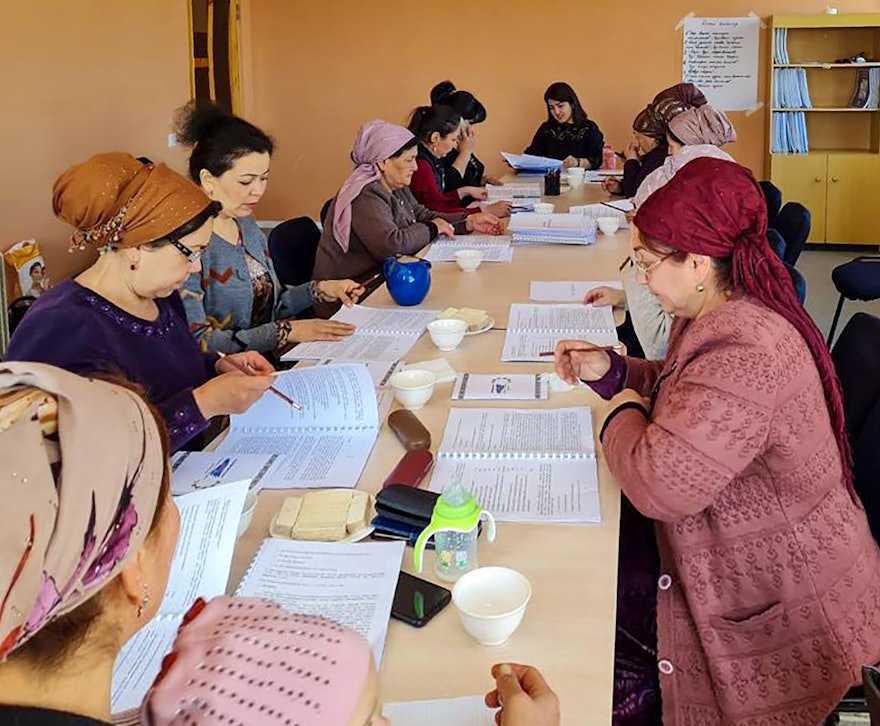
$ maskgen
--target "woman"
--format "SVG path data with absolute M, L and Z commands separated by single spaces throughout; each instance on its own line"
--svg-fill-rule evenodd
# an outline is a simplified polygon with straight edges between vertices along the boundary
M 588 118 L 582 107 L 576 94 L 569 84 L 562 82 L 555 82 L 544 93 L 544 101 L 547 107 L 548 119 L 538 128 L 530 145 L 526 148 L 524 153 L 562 160 L 565 168 L 578 167 L 589 169 L 599 169 L 602 163 L 604 143 L 604 137 L 598 126 Z
M 364 279 L 378 270 L 386 257 L 396 255 L 411 255 L 418 252 L 441 234 L 451 236 L 472 231 L 497 235 L 503 232 L 502 224 L 493 214 L 434 213 L 415 200 L 409 186 L 417 165 L 418 142 L 410 130 L 378 119 L 364 125 L 359 131 L 351 154 L 355 167 L 331 204 L 326 219 L 332 223 L 325 225 L 317 251 L 314 276 L 318 278 L 348 277 Z
M 462 132 L 460 115 L 449 107 L 442 104 L 415 108 L 408 127 L 418 141 L 417 166 L 410 183 L 410 188 L 415 199 L 430 210 L 436 212 L 470 214 L 480 213 L 480 207 L 465 207 L 463 200 L 467 198 L 484 200 L 488 197 L 484 187 L 461 186 L 456 189 L 446 189 L 446 166 L 443 161 L 457 146 Z M 486 207 L 484 211 L 499 217 L 510 216 L 510 202 L 500 201 Z
M 646 177 L 661 166 L 670 152 L 668 144 L 668 125 L 675 117 L 686 110 L 699 107 L 707 103 L 706 98 L 697 87 L 689 83 L 680 83 L 659 92 L 650 104 L 638 114 L 633 123 L 634 140 L 629 144 L 624 152 L 625 161 L 622 180 L 610 178 L 603 181 L 603 186 L 606 191 L 613 194 L 621 194 L 629 198 L 635 195 Z
M 111 723 L 110 695 L 113 664 L 120 650 L 157 612 L 166 588 L 179 528 L 179 515 L 170 494 L 167 444 L 161 420 L 134 391 L 104 381 L 89 380 L 44 364 L 0 364 L 0 457 L 5 505 L 0 512 L 4 536 L 0 542 L 0 581 L 4 592 L 0 609 L 0 722 L 26 726 L 100 726 Z M 222 723 L 207 707 L 242 713 L 243 701 L 229 703 L 228 689 L 304 718 L 300 723 L 333 726 L 378 726 L 382 721 L 369 715 L 375 710 L 376 684 L 370 649 L 359 635 L 318 618 L 287 615 L 277 607 L 258 600 L 223 598 L 191 608 L 178 640 L 143 708 L 145 723 Z M 497 689 L 486 697 L 493 709 L 504 699 L 500 723 L 512 726 L 557 726 L 559 703 L 534 670 L 519 666 L 495 666 Z M 233 656 L 244 648 L 268 662 L 243 667 L 251 681 L 230 680 L 243 663 Z M 280 662 L 293 660 L 321 670 L 327 681 L 318 683 Z M 265 673 L 283 669 L 283 695 L 278 684 L 261 681 Z M 318 710 L 291 690 L 327 699 Z M 185 694 L 202 699 L 203 713 L 194 712 Z M 319 647 L 337 662 L 317 661 L 312 652 Z M 210 667 L 187 667 L 195 655 Z M 102 442 L 101 457 L 91 456 L 94 441 Z M 246 723 L 264 723 L 250 711 Z M 206 637 L 223 647 L 205 648 Z M 233 619 L 235 629 L 217 628 Z
M 199 270 L 201 257 L 208 243 L 215 206 L 199 188 L 163 164 L 143 163 L 126 153 L 100 154 L 63 172 L 54 185 L 53 206 L 56 215 L 76 228 L 71 243 L 77 249 L 93 244 L 101 253 L 96 262 L 80 274 L 53 287 L 36 301 L 14 333 L 5 359 L 46 362 L 79 373 L 109 372 L 123 376 L 143 387 L 166 420 L 175 451 L 207 428 L 210 417 L 244 412 L 271 385 L 272 366 L 258 353 L 237 354 L 221 360 L 214 354 L 203 354 L 189 332 L 178 291 L 192 272 Z
M 232 353 L 244 350 L 254 350 L 268 353 L 295 343 L 317 340 L 335 340 L 351 334 L 354 326 L 335 321 L 313 320 L 294 320 L 295 316 L 319 302 L 341 302 L 350 306 L 364 293 L 363 287 L 351 280 L 327 280 L 295 286 L 281 286 L 275 272 L 265 236 L 253 219 L 253 210 L 265 192 L 274 145 L 272 139 L 255 126 L 212 105 L 197 105 L 193 103 L 183 108 L 178 125 L 178 140 L 192 148 L 189 164 L 190 177 L 222 208 L 214 221 L 211 243 L 203 256 L 201 270 L 189 277 L 181 293 L 190 327 L 204 350 Z
M 487 116 L 485 108 L 474 95 L 467 91 L 457 89 L 453 83 L 447 80 L 436 85 L 431 91 L 430 96 L 431 104 L 441 104 L 449 107 L 461 116 L 461 134 L 456 148 L 444 158 L 446 190 L 455 190 L 464 186 L 482 187 L 488 184 L 497 185 L 502 184 L 500 180 L 484 176 L 485 166 L 474 154 L 476 135 L 474 126 L 484 122 Z M 473 200 L 464 197 L 463 201 L 467 203 Z
M 557 372 L 569 382 L 583 379 L 611 403 L 600 434 L 609 468 L 633 506 L 653 522 L 660 559 L 653 599 L 619 604 L 619 617 L 657 605 L 657 642 L 639 642 L 629 655 L 654 653 L 654 668 L 642 671 L 659 679 L 664 723 L 739 726 L 758 723 L 816 726 L 859 679 L 860 666 L 880 660 L 880 554 L 854 490 L 841 395 L 830 355 L 818 330 L 797 300 L 789 276 L 766 242 L 766 207 L 762 192 L 749 171 L 726 160 L 703 158 L 691 162 L 642 204 L 634 220 L 639 232 L 633 249 L 641 280 L 676 319 L 666 361 L 638 361 L 595 350 L 578 353 L 583 343 L 564 341 L 556 349 Z

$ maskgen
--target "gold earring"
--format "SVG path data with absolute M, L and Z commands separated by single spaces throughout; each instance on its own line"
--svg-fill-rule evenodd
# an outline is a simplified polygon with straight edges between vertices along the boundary
M 143 585 L 143 597 L 137 609 L 137 617 L 141 618 L 143 614 L 145 608 L 150 602 L 149 588 L 147 585 Z
M 704 292 L 705 288 L 703 284 L 698 284 L 696 287 L 697 292 L 701 293 Z

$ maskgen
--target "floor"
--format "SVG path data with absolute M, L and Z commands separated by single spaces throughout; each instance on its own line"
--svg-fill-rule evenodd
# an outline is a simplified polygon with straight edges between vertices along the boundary
M 804 276 L 807 284 L 805 306 L 822 333 L 827 338 L 839 296 L 831 280 L 831 272 L 835 267 L 863 254 L 876 254 L 876 248 L 866 248 L 864 252 L 828 250 L 807 250 L 803 252 L 796 265 L 798 269 Z M 867 303 L 846 300 L 835 337 L 840 333 L 847 321 L 855 312 L 862 311 L 880 317 L 880 300 Z

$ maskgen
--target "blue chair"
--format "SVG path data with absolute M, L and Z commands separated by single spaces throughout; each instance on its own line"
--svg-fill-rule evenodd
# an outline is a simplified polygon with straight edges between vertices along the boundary
M 268 243 L 271 258 L 280 282 L 287 285 L 296 286 L 311 280 L 321 231 L 313 220 L 306 216 L 285 221 L 275 227 L 269 234 Z
M 786 244 L 785 240 L 779 232 L 772 228 L 768 228 L 766 236 L 770 247 L 779 258 L 784 261 L 785 255 Z
M 827 341 L 830 348 L 845 300 L 851 300 L 872 301 L 880 298 L 880 256 L 860 256 L 847 263 L 837 266 L 832 272 L 832 281 L 840 295 Z
M 763 191 L 767 207 L 768 215 L 768 224 L 772 224 L 779 212 L 782 205 L 782 194 L 780 189 L 771 182 L 766 180 L 759 183 Z
M 794 267 L 788 263 L 784 263 L 792 280 L 799 302 L 803 305 L 805 301 L 806 293 L 806 281 L 802 274 Z
M 805 246 L 811 230 L 811 213 L 805 206 L 797 202 L 788 202 L 781 209 L 770 226 L 781 234 L 786 243 L 786 247 L 784 261 L 790 265 L 794 266 Z
M 864 666 L 862 671 L 863 677 L 863 683 L 870 719 L 871 726 L 880 726 L 880 670 L 872 666 Z

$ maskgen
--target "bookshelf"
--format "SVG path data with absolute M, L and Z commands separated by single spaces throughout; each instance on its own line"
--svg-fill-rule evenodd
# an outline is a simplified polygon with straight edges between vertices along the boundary
M 871 212 L 876 204 L 876 189 L 880 181 L 880 108 L 852 107 L 860 71 L 875 84 L 880 76 L 880 12 L 832 15 L 776 15 L 771 19 L 771 48 L 769 69 L 768 126 L 767 146 L 771 181 L 782 190 L 784 199 L 802 202 L 812 211 L 811 243 L 880 245 L 880 216 Z M 843 63 L 838 61 L 861 53 L 869 60 L 862 63 Z M 803 103 L 789 103 L 799 100 L 797 88 L 803 89 Z M 784 153 L 794 147 L 801 148 L 801 153 Z M 788 131 L 782 131 L 778 124 L 786 124 Z M 792 82 L 797 89 L 792 96 Z

